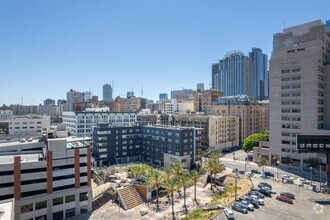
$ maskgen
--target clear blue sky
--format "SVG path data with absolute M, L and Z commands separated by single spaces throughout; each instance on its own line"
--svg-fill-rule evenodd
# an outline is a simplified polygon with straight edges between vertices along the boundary
M 211 64 L 222 58 L 227 51 L 240 50 L 247 54 L 253 46 L 261 48 L 269 56 L 272 49 L 272 37 L 274 33 L 282 31 L 285 19 L 287 27 L 318 19 L 326 20 L 330 18 L 330 0 L 297 1 L 293 0 L 261 1 L 180 0 L 141 0 L 131 1 L 121 0 L 113 1 L 33 0 L 26 1 L 0 0 L 0 104 L 18 104 L 23 96 L 23 104 L 38 104 L 48 97 L 53 99 L 66 98 L 66 92 L 71 88 L 80 91 L 90 90 L 102 100 L 102 84 L 115 82 L 115 96 L 122 95 L 133 88 L 136 95 L 140 95 L 142 82 L 144 90 L 144 97 L 157 100 L 159 93 L 166 92 L 183 87 L 195 89 L 197 83 L 203 82 L 207 88 L 211 82 Z

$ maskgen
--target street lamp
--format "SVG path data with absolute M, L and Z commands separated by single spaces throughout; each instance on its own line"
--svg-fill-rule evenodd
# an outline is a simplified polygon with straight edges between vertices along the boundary
M 235 178 L 234 176 L 235 180 L 235 201 L 237 201 L 237 178 L 239 178 L 239 176 L 236 172 Z
M 312 182 L 312 177 L 313 173 L 312 170 L 313 172 L 313 167 L 310 167 L 311 175 L 311 187 L 313 185 Z

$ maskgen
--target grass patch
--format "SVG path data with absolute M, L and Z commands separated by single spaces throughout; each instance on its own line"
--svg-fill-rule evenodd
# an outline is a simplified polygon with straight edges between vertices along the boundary
M 210 211 L 200 210 L 196 210 L 194 211 L 185 217 L 181 219 L 183 220 L 202 220 L 209 219 L 217 212 L 214 210 Z
M 214 196 L 210 202 L 212 204 L 216 203 L 220 201 L 233 195 L 234 195 L 235 191 L 235 187 L 233 186 L 229 186 L 225 191 L 216 196 Z M 237 187 L 237 191 L 239 191 L 241 188 L 242 187 Z

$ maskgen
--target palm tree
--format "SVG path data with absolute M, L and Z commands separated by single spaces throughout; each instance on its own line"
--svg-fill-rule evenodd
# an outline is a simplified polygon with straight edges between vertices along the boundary
M 179 162 L 175 162 L 175 163 L 171 165 L 171 168 L 174 174 L 174 175 L 178 177 L 186 172 L 186 169 L 183 165 L 183 164 Z
M 181 176 L 186 174 L 187 172 L 186 168 L 184 167 L 182 163 L 178 162 L 175 162 L 175 163 L 171 165 L 171 169 L 173 174 L 176 179 L 179 179 Z M 181 198 L 180 187 L 178 187 L 178 188 L 178 193 Z
M 197 183 L 199 180 L 201 176 L 199 172 L 194 170 L 190 172 L 189 177 L 194 184 L 194 199 L 197 204 L 196 193 L 196 189 Z
M 186 173 L 182 175 L 178 178 L 178 185 L 179 189 L 181 187 L 183 188 L 184 196 L 184 204 L 185 212 L 187 212 L 186 199 L 186 189 L 190 186 L 191 182 L 190 177 L 189 179 L 188 173 Z
M 156 202 L 157 204 L 156 211 L 159 211 L 160 209 L 159 207 L 158 192 L 159 187 L 163 179 L 163 177 L 161 173 L 157 170 L 151 169 L 149 172 L 149 182 L 152 188 L 155 188 L 156 186 Z
M 163 181 L 162 185 L 165 189 L 166 192 L 170 195 L 172 202 L 172 219 L 175 219 L 174 214 L 174 200 L 173 195 L 174 193 L 177 189 L 177 181 L 173 178 L 169 178 L 171 179 L 165 179 L 167 180 Z
M 211 157 L 209 160 L 207 160 L 203 167 L 203 169 L 210 173 L 211 181 L 211 188 L 213 191 L 213 179 L 215 175 L 224 171 L 225 170 L 225 166 L 220 162 L 216 156 Z

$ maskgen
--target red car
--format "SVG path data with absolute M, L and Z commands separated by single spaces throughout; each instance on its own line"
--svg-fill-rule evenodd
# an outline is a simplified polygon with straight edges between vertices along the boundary
M 285 202 L 291 204 L 293 204 L 292 199 L 289 198 L 285 196 L 278 196 L 277 195 L 276 200 L 281 200 L 279 201 Z

